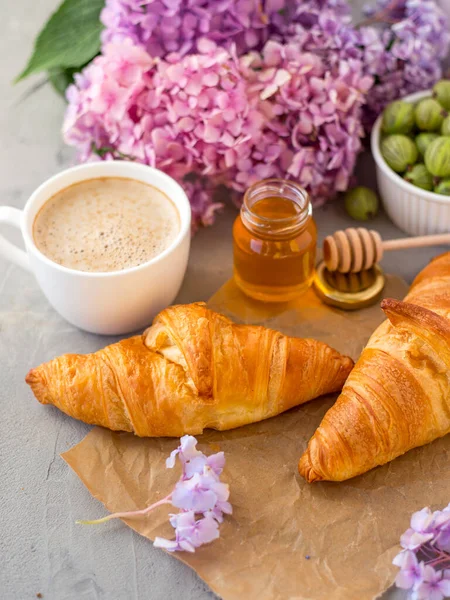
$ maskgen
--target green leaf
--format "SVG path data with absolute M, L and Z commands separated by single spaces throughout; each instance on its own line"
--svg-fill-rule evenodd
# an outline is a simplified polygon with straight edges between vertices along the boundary
M 33 53 L 27 65 L 20 75 L 15 79 L 15 83 L 34 73 L 57 68 L 63 69 L 70 68 L 79 68 L 91 60 L 100 50 L 100 33 L 102 29 L 102 25 L 99 19 L 100 13 L 106 0 L 65 0 L 50 18 L 36 39 Z
M 91 151 L 95 154 L 102 158 L 104 158 L 108 154 L 112 154 L 113 158 L 118 159 L 134 161 L 135 159 L 133 156 L 125 154 L 117 150 L 113 147 L 109 146 L 97 147 L 93 141 L 91 147 Z
M 57 93 L 64 97 L 67 88 L 73 81 L 73 76 L 77 69 L 62 69 L 64 68 L 55 68 L 49 69 L 48 73 L 48 77 L 50 82 Z
M 66 88 L 74 82 L 74 75 L 78 72 L 82 70 L 88 63 L 84 64 L 79 66 L 81 67 L 69 68 L 63 68 L 57 67 L 49 69 L 48 74 L 48 80 L 51 84 L 57 93 L 64 97 L 65 97 Z

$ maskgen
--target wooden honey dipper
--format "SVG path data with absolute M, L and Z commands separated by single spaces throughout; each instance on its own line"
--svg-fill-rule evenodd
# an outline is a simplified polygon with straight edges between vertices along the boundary
M 326 237 L 323 243 L 323 254 L 325 265 L 330 272 L 338 271 L 342 273 L 356 273 L 370 268 L 382 260 L 384 251 L 450 244 L 450 233 L 398 239 L 383 241 L 379 233 L 373 230 L 368 230 L 364 228 L 349 228 L 344 231 L 340 230 L 331 235 Z

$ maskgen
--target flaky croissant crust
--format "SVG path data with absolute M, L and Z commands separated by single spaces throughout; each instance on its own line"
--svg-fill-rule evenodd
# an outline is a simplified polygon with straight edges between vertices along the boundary
M 363 473 L 374 467 L 385 463 L 413 448 L 423 445 L 450 432 L 450 253 L 445 253 L 434 260 L 417 276 L 404 302 L 385 300 L 381 305 L 388 319 L 374 332 L 335 404 L 326 414 L 299 462 L 299 472 L 309 482 L 324 480 L 342 481 Z
M 65 355 L 30 371 L 26 379 L 40 403 L 54 405 L 75 418 L 115 430 L 132 431 L 141 436 L 176 436 L 201 433 L 205 427 L 224 430 L 268 418 L 320 395 L 340 390 L 353 365 L 352 359 L 343 356 L 325 344 L 312 340 L 287 337 L 280 333 L 260 326 L 236 325 L 225 317 L 210 310 L 202 303 L 171 307 L 161 312 L 152 325 L 142 336 L 136 336 L 89 355 Z

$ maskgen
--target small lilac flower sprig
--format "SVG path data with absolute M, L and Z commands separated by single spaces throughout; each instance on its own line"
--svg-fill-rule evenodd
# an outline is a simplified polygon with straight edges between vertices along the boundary
M 211 542 L 219 537 L 219 524 L 223 522 L 223 514 L 232 514 L 232 507 L 229 501 L 229 486 L 219 480 L 225 464 L 224 452 L 220 452 L 207 456 L 197 449 L 197 440 L 194 436 L 185 435 L 180 440 L 180 445 L 170 455 L 166 461 L 166 468 L 173 468 L 178 457 L 182 467 L 182 474 L 173 491 L 164 498 L 141 510 L 114 513 L 100 519 L 76 522 L 80 524 L 99 524 L 117 518 L 126 519 L 149 514 L 152 510 L 167 503 L 181 510 L 178 514 L 170 514 L 170 522 L 175 530 L 175 540 L 169 540 L 164 538 L 156 537 L 153 545 L 171 552 L 178 551 L 194 552 L 200 546 Z
M 429 508 L 425 508 L 413 514 L 410 523 L 411 527 L 401 536 L 400 543 L 403 549 L 393 560 L 393 564 L 401 568 L 395 582 L 397 587 L 411 591 L 411 600 L 442 600 L 450 595 L 450 504 L 441 511 L 432 512 Z

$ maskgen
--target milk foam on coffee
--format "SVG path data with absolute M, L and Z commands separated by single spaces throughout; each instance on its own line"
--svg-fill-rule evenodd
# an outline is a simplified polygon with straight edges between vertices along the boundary
M 60 191 L 47 201 L 38 213 L 33 226 L 33 235 L 37 248 L 51 260 L 66 267 L 82 271 L 107 272 L 126 269 L 147 262 L 165 250 L 174 240 L 180 230 L 180 219 L 177 209 L 171 201 L 161 190 L 142 182 L 126 178 L 108 177 L 82 181 Z

